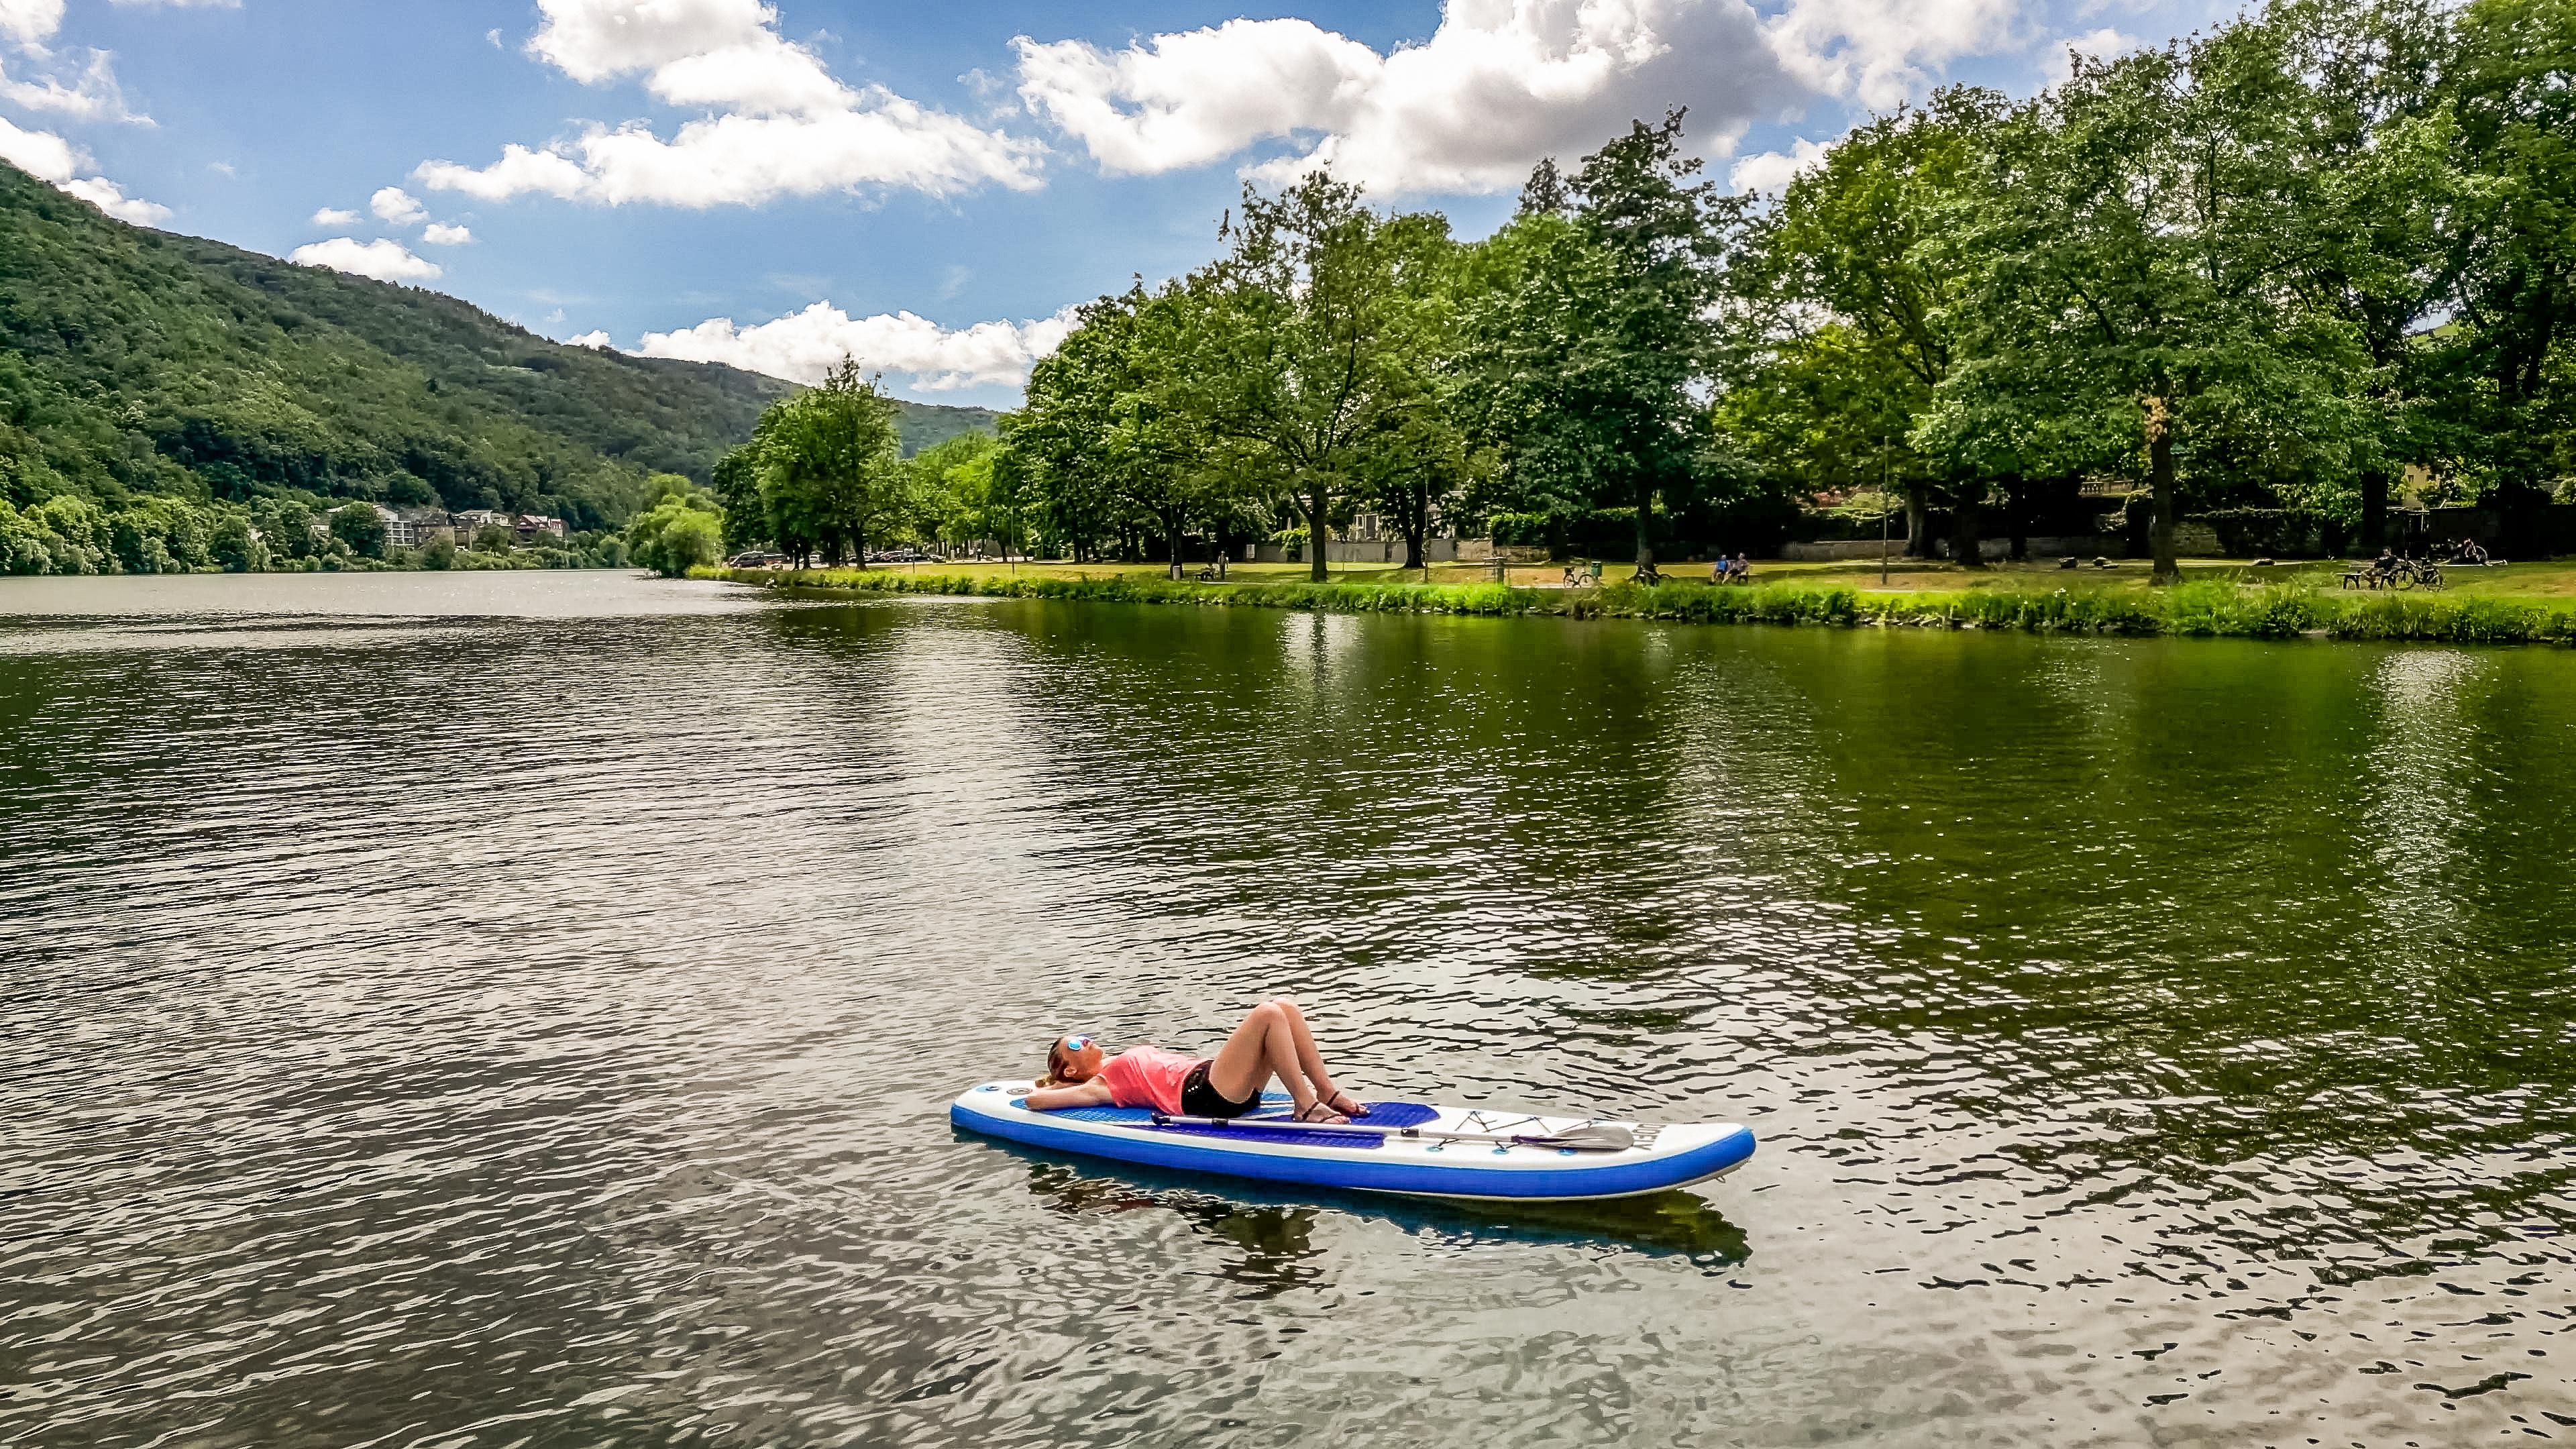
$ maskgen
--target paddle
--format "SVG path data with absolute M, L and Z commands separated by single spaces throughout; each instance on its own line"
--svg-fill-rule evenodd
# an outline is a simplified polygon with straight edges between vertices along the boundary
M 1176 1126 L 1221 1128 L 1247 1126 L 1336 1135 L 1369 1135 L 1383 1140 L 1387 1138 L 1485 1142 L 1602 1152 L 1622 1151 L 1636 1146 L 1634 1130 L 1623 1124 L 1586 1122 L 1551 1133 L 1533 1134 L 1472 1133 L 1413 1127 L 1371 1127 L 1363 1123 L 1305 1123 L 1276 1118 L 1232 1119 L 1157 1113 L 1150 1119 L 1156 1127 Z

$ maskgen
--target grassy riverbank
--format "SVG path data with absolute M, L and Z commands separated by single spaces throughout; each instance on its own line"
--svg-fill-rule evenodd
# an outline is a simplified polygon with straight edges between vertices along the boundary
M 1222 607 L 1266 607 L 1337 613 L 1423 613 L 1645 618 L 1697 623 L 1761 623 L 1855 627 L 1986 628 L 2147 636 L 2287 638 L 2317 635 L 2350 639 L 2498 643 L 2576 643 L 2576 604 L 2554 589 L 2518 596 L 2461 587 L 2440 593 L 2383 594 L 2337 590 L 2321 573 L 2203 567 L 2175 588 L 2147 589 L 2140 574 L 2070 573 L 2061 584 L 2042 572 L 1934 575 L 1943 586 L 1867 591 L 1825 569 L 1732 588 L 1684 581 L 1643 588 L 1615 577 L 1596 587 L 1539 587 L 1491 582 L 1411 582 L 1350 576 L 1320 585 L 1282 574 L 1238 570 L 1230 582 L 1174 582 L 1154 571 L 1029 567 L 1021 571 L 929 565 L 920 573 L 890 566 L 863 570 L 695 570 L 692 575 L 769 587 L 806 597 L 910 593 Z

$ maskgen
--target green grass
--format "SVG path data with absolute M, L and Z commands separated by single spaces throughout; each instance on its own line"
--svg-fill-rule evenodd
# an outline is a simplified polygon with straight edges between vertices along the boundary
M 2311 635 L 2349 639 L 2484 643 L 2576 643 L 2576 601 L 2475 592 L 2380 594 L 2329 589 L 2323 571 L 2202 570 L 2171 588 L 2106 586 L 2091 578 L 2043 588 L 2044 574 L 1975 578 L 1975 587 L 1866 592 L 1826 574 L 1728 588 L 1683 581 L 1642 588 L 1616 579 L 1591 588 L 1529 587 L 1491 582 L 1398 582 L 1380 575 L 1319 584 L 1277 572 L 1238 571 L 1233 582 L 1172 582 L 1160 570 L 1095 572 L 1036 567 L 1017 575 L 993 568 L 917 573 L 884 567 L 866 570 L 693 570 L 693 576 L 766 586 L 801 597 L 838 597 L 911 593 L 1218 607 L 1263 607 L 1321 612 L 1632 618 L 1701 623 L 2001 629 L 2089 634 L 2283 639 Z

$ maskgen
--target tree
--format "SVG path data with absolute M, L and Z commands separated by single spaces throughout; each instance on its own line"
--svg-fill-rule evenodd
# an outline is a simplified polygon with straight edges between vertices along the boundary
M 1511 515 L 1542 522 L 1554 554 L 1579 522 L 1590 516 L 1602 491 L 1602 461 L 1614 446 L 1580 389 L 1587 375 L 1579 349 L 1589 299 L 1608 285 L 1608 262 L 1566 218 L 1551 211 L 1530 211 L 1516 217 L 1469 256 L 1460 312 L 1461 347 L 1452 406 L 1469 439 L 1491 454 L 1495 464 L 1469 505 L 1484 516 Z M 1552 166 L 1528 188 L 1533 196 L 1562 196 Z
M 1169 577 L 1182 577 L 1184 538 L 1196 527 L 1213 525 L 1224 516 L 1243 475 L 1231 467 L 1241 456 L 1225 448 L 1194 409 L 1189 375 L 1183 368 L 1194 329 L 1203 329 L 1214 319 L 1203 291 L 1172 285 L 1150 296 L 1139 289 L 1102 313 L 1104 354 L 1115 358 L 1108 381 L 1114 391 L 1108 429 L 1094 441 L 1103 454 L 1110 497 L 1121 516 L 1161 537 Z
M 1489 286 L 1470 308 L 1464 366 L 1475 374 L 1466 402 L 1526 498 L 1561 508 L 1579 498 L 1594 509 L 1632 509 L 1639 570 L 1652 570 L 1657 506 L 1686 498 L 1707 443 L 1704 395 L 1715 358 L 1711 315 L 1721 298 L 1722 264 L 1744 204 L 1697 177 L 1701 163 L 1681 151 L 1681 111 L 1652 127 L 1640 121 L 1561 179 L 1545 166 L 1524 193 L 1532 209 L 1515 220 L 1484 273 Z
M 1936 390 L 1934 413 L 1916 432 L 1916 445 L 1990 467 L 1998 460 L 2143 473 L 2152 507 L 2151 537 L 2157 581 L 2174 580 L 2179 493 L 2203 460 L 2331 454 L 2352 431 L 2339 406 L 2359 356 L 2344 322 L 2295 305 L 2287 281 L 2259 116 L 2248 114 L 2244 95 L 2223 85 L 2201 86 L 2190 57 L 2172 48 L 2101 63 L 2078 59 L 2072 78 L 2001 125 L 1970 224 L 1950 230 L 1938 252 L 1977 279 L 1957 313 L 1965 352 Z
M 1110 526 L 1116 493 L 1106 441 L 1118 427 L 1131 352 L 1129 323 L 1134 308 L 1125 298 L 1103 297 L 1079 309 L 1077 325 L 1053 353 L 1033 366 L 1023 408 L 1003 421 L 1005 474 L 1026 481 L 1029 504 L 1044 530 L 1076 563 L 1087 562 Z
M 1306 523 L 1310 579 L 1326 579 L 1326 541 L 1337 512 L 1360 488 L 1361 456 L 1372 440 L 1400 430 L 1406 415 L 1431 407 L 1434 395 L 1415 380 L 1428 361 L 1424 336 L 1440 304 L 1429 289 L 1433 277 L 1406 264 L 1430 232 L 1445 236 L 1445 222 L 1435 217 L 1409 218 L 1400 226 L 1366 209 L 1359 189 L 1318 171 L 1270 199 L 1247 187 L 1230 254 L 1194 278 L 1170 397 L 1175 408 L 1198 421 L 1237 478 L 1266 479 Z
M 718 506 L 712 497 L 691 492 L 667 497 L 629 525 L 622 539 L 629 557 L 636 563 L 652 569 L 669 579 L 684 576 L 691 567 L 715 563 L 722 555 L 723 531 Z
M 332 536 L 347 546 L 351 553 L 364 558 L 381 558 L 384 554 L 387 532 L 384 522 L 372 503 L 352 502 L 331 513 L 329 528 Z
M 1924 523 L 1934 493 L 1953 511 L 1953 555 L 1965 568 L 1981 565 L 1979 511 L 1990 485 L 1988 467 L 2001 460 L 2008 488 L 2022 473 L 2010 460 L 1921 453 L 1906 445 L 1959 351 L 1956 330 L 1974 273 L 1938 246 L 1943 228 L 1959 223 L 2004 101 L 1992 92 L 1956 87 L 1937 93 L 1928 109 L 1870 119 L 1829 150 L 1820 164 L 1791 180 L 1773 211 L 1750 229 L 1742 264 L 1733 269 L 1733 300 L 1752 344 L 1736 356 L 1728 419 L 1745 435 L 1791 445 L 1780 455 L 1815 486 L 1846 486 L 1887 476 L 1906 490 L 1910 551 L 1932 554 Z M 1765 405 L 1786 407 L 1786 417 L 1762 417 Z M 1781 370 L 1777 379 L 1755 379 L 1766 366 Z
M 760 470 L 757 450 L 747 445 L 731 450 L 719 460 L 712 471 L 713 491 L 723 518 L 726 543 L 740 549 L 771 538 L 767 512 L 760 493 Z
M 650 564 L 665 577 L 682 577 L 691 567 L 714 564 L 721 556 L 722 542 L 721 524 L 716 514 L 708 511 L 691 511 L 672 521 L 662 530 L 657 541 L 657 555 Z
M 1009 515 L 1008 499 L 997 499 L 994 484 L 994 460 L 1002 444 L 991 434 L 969 433 L 953 437 L 915 455 L 906 465 L 913 476 L 912 495 L 919 512 L 919 522 L 931 540 L 963 542 L 986 539 L 1006 540 L 1014 536 L 1014 521 Z
M 893 407 L 872 378 L 862 376 L 855 360 L 845 358 L 818 386 L 775 404 L 763 415 L 750 444 L 770 536 L 802 565 L 819 551 L 830 562 L 853 556 L 864 569 L 870 540 L 887 538 L 908 517 L 908 479 L 902 468 Z
M 2272 129 L 2273 188 L 2287 203 L 2277 211 L 2290 280 L 2304 306 L 2342 318 L 2368 358 L 2356 395 L 2353 460 L 2360 542 L 2365 550 L 2381 545 L 2394 476 L 2407 462 L 2435 462 L 2440 441 L 2438 372 L 2419 337 L 2437 318 L 2457 274 L 2445 261 L 2445 231 L 2476 211 L 2459 159 L 2464 141 L 2439 83 L 2457 51 L 2448 11 L 2429 0 L 2291 0 L 2256 22 L 2241 22 L 2221 32 L 2225 65 L 2240 75 L 2232 84 L 2264 95 L 2283 122 Z M 2319 510 L 2332 502 L 2305 488 L 2296 501 Z
M 267 550 L 254 530 L 248 513 L 228 509 L 220 516 L 210 534 L 209 553 L 227 572 L 253 572 L 265 568 L 268 560 Z
M 2576 11 L 2560 0 L 2476 0 L 2458 13 L 2458 55 L 2442 89 L 2457 120 L 2462 166 L 2471 179 L 2447 244 L 2460 325 L 2443 339 L 2447 360 L 2458 376 L 2454 436 L 2491 496 L 2510 507 L 2526 507 L 2542 499 L 2552 479 L 2576 472 L 2576 368 L 2569 364 L 2568 341 L 2576 331 L 2576 85 Z

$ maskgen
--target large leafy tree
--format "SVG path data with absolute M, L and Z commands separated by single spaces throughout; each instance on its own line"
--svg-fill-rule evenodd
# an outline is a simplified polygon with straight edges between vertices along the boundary
M 1716 352 L 1711 317 L 1721 298 L 1723 259 L 1744 204 L 1698 176 L 1700 161 L 1681 150 L 1682 116 L 1677 110 L 1655 126 L 1640 121 L 1564 176 L 1550 162 L 1533 175 L 1520 216 L 1496 238 L 1465 322 L 1466 405 L 1525 508 L 1561 515 L 1578 500 L 1594 509 L 1633 509 L 1637 565 L 1653 568 L 1657 506 L 1685 498 L 1707 447 L 1705 393 Z
M 831 561 L 853 556 L 864 568 L 870 541 L 890 538 L 908 518 L 910 481 L 901 464 L 894 409 L 872 378 L 863 375 L 854 359 L 845 359 L 817 386 L 771 406 L 763 415 L 746 450 L 767 534 L 802 565 L 818 554 Z
M 2382 541 L 2395 476 L 2405 464 L 2440 461 L 2439 375 L 2419 338 L 2443 311 L 2454 277 L 2444 237 L 2470 199 L 2455 118 L 2439 87 L 2454 47 L 2449 11 L 2435 0 L 2289 0 L 2262 17 L 2225 27 L 2203 50 L 2203 71 L 2235 91 L 2241 111 L 2262 118 L 2273 206 L 2285 281 L 2301 305 L 2341 319 L 2364 352 L 2367 366 L 2354 377 L 2349 440 L 2360 542 L 2370 548 Z M 2284 480 L 2283 499 L 2323 512 L 2340 512 L 2331 477 Z
M 1753 441 L 1816 488 L 1893 480 L 1907 497 L 1910 547 L 1930 553 L 1924 520 L 1936 501 L 1952 510 L 1954 555 L 1964 566 L 1978 565 L 1979 510 L 1994 483 L 2018 492 L 2023 471 L 2015 458 L 1917 449 L 1907 444 L 1960 353 L 1960 303 L 1974 286 L 1974 272 L 1942 252 L 1946 229 L 1964 224 L 2003 99 L 1990 91 L 1956 87 L 1936 94 L 1929 106 L 1867 121 L 1787 185 L 1776 206 L 1750 227 L 1740 262 L 1732 271 L 1735 330 L 1746 345 L 1729 350 L 1730 387 L 1720 416 L 1741 440 Z
M 916 522 L 932 540 L 957 542 L 988 540 L 1009 544 L 1020 536 L 1007 474 L 997 481 L 996 464 L 1003 447 L 996 435 L 966 432 L 916 454 L 906 465 L 913 475 L 912 493 L 918 513 Z
M 2361 359 L 2347 322 L 2294 301 L 2264 123 L 2241 90 L 2208 80 L 2178 48 L 2096 63 L 2078 59 L 2072 78 L 2000 126 L 1973 222 L 1951 232 L 1944 255 L 1978 280 L 1955 310 L 1964 351 L 1936 391 L 1934 412 L 1916 432 L 1917 445 L 1965 459 L 2006 459 L 2141 474 L 2151 502 L 2154 569 L 2160 582 L 2177 577 L 2174 534 L 2184 482 L 2207 484 L 2230 466 L 2333 468 L 2353 429 L 2343 401 Z
M 1439 393 L 1427 380 L 1445 307 L 1439 268 L 1423 259 L 1445 240 L 1445 223 L 1434 217 L 1383 218 L 1366 207 L 1359 189 L 1318 171 L 1272 198 L 1247 187 L 1229 254 L 1194 278 L 1173 404 L 1202 424 L 1233 476 L 1267 483 L 1306 524 L 1310 577 L 1326 578 L 1325 540 L 1339 510 L 1365 491 L 1369 451 L 1437 409 Z
M 1152 361 L 1139 348 L 1139 314 L 1150 300 L 1140 286 L 1123 295 L 1099 298 L 1078 311 L 1078 324 L 1056 351 L 1033 367 L 1024 407 L 1004 424 L 1010 474 L 1026 479 L 1029 500 L 1044 528 L 1078 563 L 1093 558 L 1103 538 L 1116 533 L 1133 482 L 1121 472 L 1136 461 L 1138 393 L 1149 384 L 1144 370 Z
M 2560 0 L 2476 0 L 2457 14 L 2458 52 L 2443 87 L 2459 131 L 2467 194 L 2450 241 L 2459 325 L 2443 339 L 2464 385 L 2456 397 L 2457 442 L 2494 499 L 2517 508 L 2539 501 L 2552 480 L 2576 472 L 2576 371 L 2568 350 L 2576 329 L 2576 9 Z

